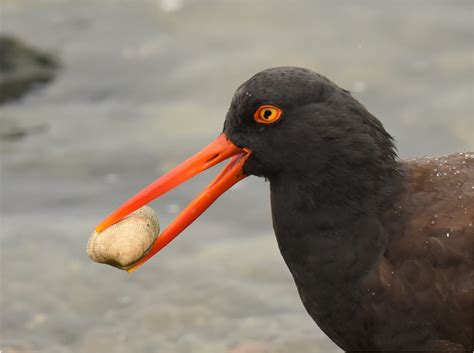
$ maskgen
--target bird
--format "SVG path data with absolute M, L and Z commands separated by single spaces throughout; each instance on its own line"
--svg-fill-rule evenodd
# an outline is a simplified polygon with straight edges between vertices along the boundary
M 137 262 L 129 271 L 135 270 L 170 242 L 198 217 L 224 192 L 237 182 L 250 175 L 264 178 L 269 182 L 273 229 L 281 254 L 291 273 L 303 305 L 313 320 L 334 343 L 346 352 L 473 352 L 474 345 L 474 152 L 463 152 L 437 157 L 425 157 L 406 160 L 398 157 L 395 141 L 378 119 L 347 91 L 320 74 L 305 68 L 287 66 L 266 69 L 257 73 L 237 88 L 225 118 L 223 130 L 215 141 L 135 195 L 96 227 L 99 232 L 197 174 L 229 158 L 229 164 L 177 217 L 157 239 L 146 256 Z

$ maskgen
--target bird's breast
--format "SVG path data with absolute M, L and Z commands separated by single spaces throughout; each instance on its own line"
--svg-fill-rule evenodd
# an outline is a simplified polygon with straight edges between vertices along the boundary
M 344 209 L 335 212 L 332 209 L 329 213 L 338 217 L 330 216 L 327 209 L 309 206 L 314 200 L 304 204 L 301 196 L 297 197 L 299 202 L 295 202 L 295 194 L 285 198 L 283 192 L 276 192 L 273 187 L 271 196 L 273 224 L 275 233 L 281 253 L 294 279 L 304 306 L 323 331 L 343 348 L 346 344 L 342 337 L 348 337 L 347 332 L 353 330 L 352 319 L 363 294 L 360 285 L 361 280 L 368 275 L 376 268 L 376 264 L 385 250 L 388 237 L 377 217 L 356 217 L 352 214 L 344 214 Z

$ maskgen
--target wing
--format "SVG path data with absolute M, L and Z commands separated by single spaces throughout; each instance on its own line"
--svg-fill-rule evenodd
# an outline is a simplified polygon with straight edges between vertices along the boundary
M 440 342 L 444 344 L 461 345 L 472 350 L 473 343 L 474 301 L 474 264 L 473 260 L 474 242 L 474 153 L 463 153 L 436 158 L 423 158 L 401 162 L 401 166 L 405 174 L 405 189 L 399 203 L 391 211 L 391 218 L 398 217 L 401 226 L 394 235 L 387 251 L 378 263 L 373 274 L 362 284 L 368 293 L 366 298 L 362 301 L 368 316 L 377 318 L 375 338 L 384 346 L 391 339 L 395 344 L 399 339 L 393 332 L 403 332 L 405 339 L 407 330 L 413 332 L 412 343 L 422 348 L 436 347 Z M 371 299 L 369 294 L 376 296 Z

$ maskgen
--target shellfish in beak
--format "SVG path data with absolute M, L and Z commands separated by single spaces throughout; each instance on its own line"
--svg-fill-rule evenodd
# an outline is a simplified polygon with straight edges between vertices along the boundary
M 247 148 L 240 148 L 234 145 L 223 132 L 218 138 L 198 153 L 179 165 L 174 169 L 167 173 L 126 202 L 97 226 L 96 232 L 100 233 L 126 216 L 189 179 L 196 175 L 228 158 L 232 157 L 229 163 L 217 176 L 172 222 L 160 235 L 142 258 L 127 270 L 131 272 L 149 259 L 170 242 L 198 217 L 223 193 L 239 181 L 247 176 L 243 170 L 244 165 L 251 153 Z
M 153 209 L 147 206 L 144 206 L 106 229 L 102 233 L 94 232 L 91 236 L 87 245 L 87 252 L 90 259 L 95 262 L 108 264 L 123 270 L 127 270 L 147 253 L 156 239 L 160 229 L 159 223 L 156 215 Z

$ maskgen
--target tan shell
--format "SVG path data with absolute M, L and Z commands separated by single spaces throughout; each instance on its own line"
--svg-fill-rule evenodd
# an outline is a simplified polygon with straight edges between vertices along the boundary
M 109 227 L 100 233 L 94 232 L 89 239 L 87 247 L 87 252 L 90 259 L 95 262 L 108 264 L 117 268 L 126 270 L 132 265 L 144 256 L 159 234 L 160 228 L 156 214 L 152 208 L 144 206 L 115 224 Z

